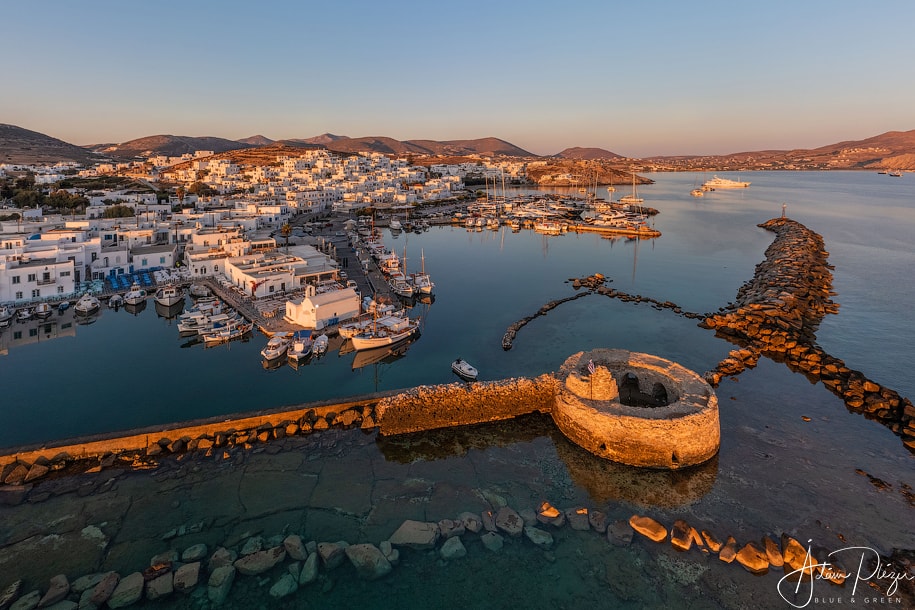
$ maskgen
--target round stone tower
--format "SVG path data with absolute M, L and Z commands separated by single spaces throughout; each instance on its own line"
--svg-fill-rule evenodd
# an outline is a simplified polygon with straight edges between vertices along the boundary
M 703 463 L 715 455 L 719 449 L 720 435 L 717 398 L 711 386 L 699 375 L 676 363 L 652 355 L 612 349 L 596 349 L 588 352 L 579 352 L 566 360 L 557 374 L 560 385 L 552 415 L 557 426 L 572 441 L 598 456 L 633 466 L 676 469 Z

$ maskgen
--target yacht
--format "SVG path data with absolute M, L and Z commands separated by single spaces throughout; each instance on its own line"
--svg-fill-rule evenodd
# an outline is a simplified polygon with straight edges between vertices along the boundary
M 719 178 L 716 174 L 712 179 L 708 180 L 702 185 L 705 190 L 724 189 L 728 189 L 745 188 L 750 186 L 750 182 L 737 181 L 724 178 Z
M 146 300 L 147 296 L 147 291 L 140 287 L 139 283 L 133 283 L 128 291 L 124 296 L 125 304 L 132 305 L 137 305 Z
M 170 307 L 183 301 L 184 299 L 184 295 L 183 291 L 180 287 L 173 285 L 167 285 L 162 287 L 161 287 L 156 291 L 155 300 L 157 303 L 166 307 Z

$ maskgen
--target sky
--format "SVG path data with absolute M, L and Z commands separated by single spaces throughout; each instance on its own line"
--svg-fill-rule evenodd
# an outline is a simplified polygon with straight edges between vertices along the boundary
M 429 1 L 279 0 L 240 1 L 4 0 L 0 2 L 0 120 L 77 144 L 118 143 L 150 135 L 216 136 L 234 140 L 260 134 L 272 139 L 305 138 L 323 134 L 441 140 L 498 137 L 538 155 L 555 154 L 569 147 L 597 147 L 630 157 L 809 148 L 915 128 L 915 81 L 909 72 L 915 53 L 915 2 L 900 0 L 869 2 L 838 0 L 694 1 Z

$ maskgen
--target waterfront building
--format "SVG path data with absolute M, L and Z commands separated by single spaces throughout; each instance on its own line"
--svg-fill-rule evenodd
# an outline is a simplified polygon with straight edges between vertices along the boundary
M 358 316 L 360 312 L 360 301 L 359 296 L 352 288 L 348 288 L 317 293 L 311 285 L 305 296 L 287 301 L 284 319 L 307 329 L 319 330 L 338 323 Z

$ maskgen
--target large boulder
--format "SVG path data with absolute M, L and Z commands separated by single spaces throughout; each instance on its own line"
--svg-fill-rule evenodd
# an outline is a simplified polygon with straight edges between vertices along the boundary
M 50 578 L 49 588 L 39 602 L 38 607 L 43 608 L 50 606 L 64 599 L 70 591 L 70 584 L 65 574 L 60 574 Z
M 289 557 L 294 561 L 302 561 L 306 560 L 308 556 L 308 552 L 305 548 L 304 543 L 299 535 L 293 534 L 286 537 L 283 542 L 283 545 L 286 550 Z
M 89 599 L 90 603 L 96 607 L 100 607 L 108 601 L 119 583 L 120 577 L 116 572 L 107 572 L 93 589 Z
M 369 543 L 350 545 L 345 548 L 345 554 L 355 569 L 360 578 L 367 580 L 374 580 L 382 577 L 391 572 L 392 566 L 380 549 Z
M 154 601 L 172 594 L 174 590 L 174 572 L 168 572 L 151 580 L 146 583 L 146 596 L 149 601 Z
M 661 542 L 665 540 L 667 536 L 667 531 L 665 527 L 655 520 L 650 517 L 634 515 L 629 520 L 629 524 L 633 530 L 656 542 Z
M 497 553 L 501 551 L 504 545 L 503 537 L 495 532 L 487 532 L 480 537 L 481 542 L 487 550 Z
M 459 537 L 452 537 L 447 539 L 440 549 L 439 552 L 441 557 L 446 560 L 451 560 L 466 557 L 467 551 Z
M 234 566 L 241 575 L 250 576 L 261 574 L 269 570 L 279 563 L 285 560 L 286 552 L 284 547 L 278 546 L 266 550 L 258 551 L 249 555 L 242 557 L 234 562 Z
M 317 552 L 313 552 L 306 558 L 299 577 L 299 584 L 304 585 L 309 584 L 317 579 L 318 573 L 318 563 L 319 557 Z
M 440 534 L 438 525 L 435 523 L 431 523 L 407 520 L 399 527 L 389 539 L 392 545 L 397 546 L 403 546 L 416 549 L 427 549 L 434 548 Z
M 523 532 L 524 524 L 523 520 L 517 512 L 509 507 L 505 506 L 500 508 L 496 515 L 495 524 L 498 529 L 513 537 L 520 537 Z
M 208 598 L 213 605 L 218 606 L 222 605 L 226 599 L 233 583 L 236 572 L 236 568 L 232 565 L 225 565 L 216 568 L 210 575 L 208 583 L 207 592 Z
M 532 543 L 541 548 L 546 549 L 551 547 L 553 543 L 553 538 L 550 533 L 533 526 L 525 526 L 523 530 L 524 534 Z
M 190 563 L 197 562 L 206 557 L 208 550 L 207 545 L 203 543 L 198 543 L 200 544 L 193 545 L 187 548 L 181 555 L 181 563 Z
M 199 581 L 201 562 L 196 560 L 196 562 L 185 564 L 181 566 L 175 571 L 173 583 L 174 589 L 179 592 L 184 593 L 191 591 L 196 587 Z
M 120 580 L 107 602 L 109 608 L 113 609 L 125 607 L 133 604 L 141 599 L 144 589 L 145 582 L 142 573 L 138 572 L 134 572 Z
M 317 552 L 325 568 L 329 570 L 336 568 L 342 565 L 346 557 L 346 549 L 350 545 L 344 541 L 337 542 L 322 542 L 317 544 Z
M 763 574 L 768 572 L 769 563 L 766 551 L 760 548 L 752 542 L 748 542 L 736 553 L 736 560 L 749 571 L 754 574 Z
M 288 573 L 282 576 L 269 590 L 269 595 L 273 598 L 277 599 L 285 597 L 296 592 L 298 588 L 298 579 L 292 575 Z

